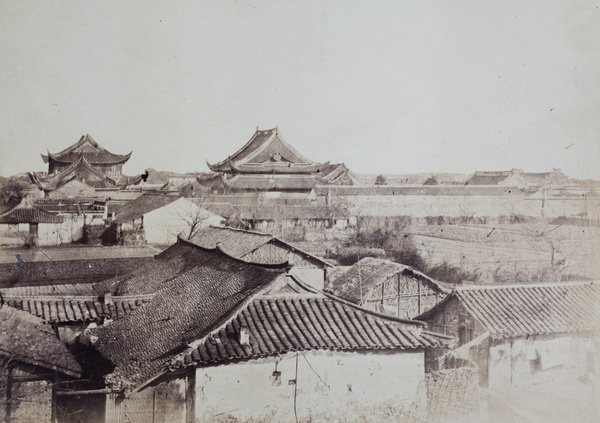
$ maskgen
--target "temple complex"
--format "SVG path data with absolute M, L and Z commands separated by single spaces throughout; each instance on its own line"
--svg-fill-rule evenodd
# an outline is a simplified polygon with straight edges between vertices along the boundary
M 263 192 L 267 191 L 304 193 L 309 192 L 317 185 L 349 185 L 360 184 L 359 180 L 354 176 L 344 164 L 318 163 L 305 157 L 288 144 L 277 128 L 266 130 L 257 130 L 248 142 L 238 151 L 224 160 L 215 164 L 207 163 L 211 171 L 217 173 L 216 177 L 221 181 L 220 189 L 231 192 Z
M 112 153 L 101 146 L 87 133 L 81 137 L 79 141 L 59 153 L 42 155 L 42 159 L 48 164 L 48 174 L 30 173 L 30 177 L 39 189 L 49 196 L 93 197 L 98 189 L 103 190 L 118 190 L 123 188 L 127 185 L 135 182 L 122 174 L 122 167 L 129 159 L 132 153 L 121 155 Z

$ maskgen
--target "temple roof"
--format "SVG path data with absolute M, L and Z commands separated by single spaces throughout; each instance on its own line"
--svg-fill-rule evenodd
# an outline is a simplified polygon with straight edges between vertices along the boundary
M 107 176 L 91 164 L 87 159 L 85 152 L 80 151 L 77 158 L 66 168 L 59 173 L 47 179 L 41 180 L 34 174 L 29 174 L 33 182 L 41 189 L 46 191 L 55 189 L 61 186 L 65 183 L 79 176 L 84 175 L 88 176 L 88 179 L 99 181 L 106 186 L 116 186 L 117 182 Z
M 106 165 L 123 164 L 129 159 L 132 153 L 124 155 L 118 155 L 110 152 L 101 146 L 88 134 L 81 136 L 79 141 L 61 152 L 54 154 L 48 152 L 48 156 L 42 154 L 42 158 L 46 164 L 51 160 L 60 163 L 71 163 L 75 162 L 82 152 L 88 162 L 94 165 L 104 164 Z
M 271 174 L 275 173 L 286 174 L 304 173 L 309 174 L 321 172 L 329 163 L 317 163 L 303 156 L 287 143 L 280 133 L 277 128 L 262 130 L 257 129 L 251 139 L 239 150 L 227 159 L 215 164 L 207 163 L 210 169 L 215 172 L 238 173 Z

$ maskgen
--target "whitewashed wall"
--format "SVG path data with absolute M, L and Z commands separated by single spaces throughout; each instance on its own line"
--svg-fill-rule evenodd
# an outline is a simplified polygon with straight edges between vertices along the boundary
M 420 404 L 420 411 L 424 410 L 426 401 L 423 387 L 424 375 L 424 353 L 399 350 L 395 353 L 377 352 L 360 353 L 320 351 L 301 354 L 289 353 L 277 358 L 268 358 L 206 368 L 198 368 L 196 374 L 196 387 L 195 416 L 197 422 L 232 421 L 249 421 L 274 422 L 295 421 L 294 398 L 296 402 L 296 412 L 300 421 L 336 421 L 389 421 L 390 416 L 397 420 L 405 413 L 414 413 L 416 404 Z M 281 372 L 279 382 L 274 375 L 275 371 Z

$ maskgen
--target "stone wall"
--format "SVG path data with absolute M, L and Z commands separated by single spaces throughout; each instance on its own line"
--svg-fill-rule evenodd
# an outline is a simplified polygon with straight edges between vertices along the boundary
M 462 367 L 462 368 L 442 370 L 427 373 L 426 377 L 427 395 L 427 423 L 471 422 L 476 423 L 483 421 L 484 416 L 481 411 L 481 406 L 477 370 L 472 368 Z

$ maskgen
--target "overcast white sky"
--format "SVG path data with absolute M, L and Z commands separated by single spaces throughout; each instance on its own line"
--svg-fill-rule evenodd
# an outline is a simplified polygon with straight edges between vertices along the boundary
M 315 161 L 345 162 L 352 170 L 362 173 L 459 172 L 521 168 L 527 171 L 547 171 L 556 166 L 575 178 L 600 178 L 600 0 L 376 1 L 351 0 L 320 2 L 245 1 L 144 1 L 0 0 L 0 174 L 7 176 L 14 173 L 47 169 L 38 154 L 61 151 L 86 133 L 115 154 L 134 153 L 123 172 L 132 175 L 149 168 L 182 172 L 206 170 L 205 159 L 216 163 L 242 146 L 259 126 L 262 130 L 278 125 L 284 137 L 302 153 Z

